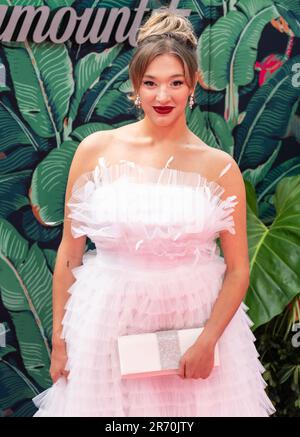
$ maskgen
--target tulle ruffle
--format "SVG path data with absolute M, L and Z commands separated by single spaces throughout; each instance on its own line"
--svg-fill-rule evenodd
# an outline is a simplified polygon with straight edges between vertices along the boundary
M 84 264 L 72 270 L 76 280 L 69 290 L 70 297 L 66 305 L 62 335 L 67 344 L 69 378 L 62 377 L 49 389 L 33 399 L 39 409 L 35 416 L 105 416 L 109 417 L 124 416 L 190 417 L 211 416 L 267 416 L 273 414 L 275 410 L 265 391 L 266 384 L 262 376 L 264 369 L 260 362 L 254 345 L 255 337 L 250 328 L 252 323 L 246 313 L 247 307 L 243 302 L 219 340 L 220 366 L 215 367 L 207 379 L 181 379 L 176 375 L 160 376 L 126 380 L 120 378 L 119 361 L 117 349 L 117 336 L 133 333 L 201 326 L 207 321 L 222 284 L 226 266 L 220 259 L 193 268 L 186 264 L 170 271 L 152 271 L 146 268 L 136 272 L 129 262 L 118 266 L 93 252 L 84 256 Z
M 123 160 L 107 167 L 104 158 L 100 158 L 98 164 L 94 170 L 82 174 L 74 184 L 71 196 L 68 202 L 70 212 L 67 217 L 72 220 L 72 233 L 75 238 L 86 235 L 93 239 L 111 241 L 118 240 L 124 233 L 127 225 L 136 228 L 139 239 L 148 240 L 158 236 L 162 240 L 170 240 L 178 243 L 182 235 L 189 236 L 194 241 L 194 245 L 204 240 L 213 240 L 222 231 L 226 230 L 235 235 L 234 221 L 232 215 L 235 206 L 238 202 L 235 195 L 222 198 L 225 190 L 221 185 L 197 173 L 183 171 L 167 167 L 160 169 L 153 167 L 139 165 L 131 161 Z M 130 234 L 130 228 L 127 233 Z

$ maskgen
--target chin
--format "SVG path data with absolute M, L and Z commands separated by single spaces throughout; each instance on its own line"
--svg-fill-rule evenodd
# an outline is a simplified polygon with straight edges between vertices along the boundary
M 173 111 L 169 114 L 165 115 L 161 115 L 157 113 L 154 110 L 154 115 L 153 112 L 146 114 L 148 119 L 150 120 L 155 124 L 168 124 L 178 118 L 178 113 L 176 114 L 173 109 Z

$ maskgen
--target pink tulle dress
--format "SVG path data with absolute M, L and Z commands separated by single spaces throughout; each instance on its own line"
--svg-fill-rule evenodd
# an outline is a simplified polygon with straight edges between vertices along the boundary
M 207 379 L 182 379 L 177 375 L 157 376 L 128 379 L 121 378 L 117 342 L 119 335 L 203 326 L 210 316 L 213 305 L 222 287 L 226 265 L 216 242 L 219 232 L 225 230 L 235 234 L 232 212 L 238 200 L 236 196 L 221 197 L 225 190 L 221 185 L 199 174 L 170 168 L 166 165 L 163 169 L 141 165 L 124 159 L 108 166 L 102 156 L 94 170 L 83 174 L 75 182 L 69 203 L 72 233 L 75 238 L 86 235 L 95 243 L 96 250 L 85 253 L 82 265 L 71 270 L 76 279 L 69 289 L 70 296 L 65 307 L 62 337 L 66 340 L 68 359 L 66 367 L 70 372 L 67 380 L 63 375 L 49 388 L 32 399 L 38 408 L 34 416 L 101 416 L 112 417 L 131 416 L 184 417 L 217 416 L 270 416 L 275 410 L 265 391 L 266 384 L 262 376 L 264 370 L 254 343 L 255 337 L 250 328 L 253 324 L 246 312 L 248 308 L 242 303 L 219 340 L 220 366 L 214 367 Z

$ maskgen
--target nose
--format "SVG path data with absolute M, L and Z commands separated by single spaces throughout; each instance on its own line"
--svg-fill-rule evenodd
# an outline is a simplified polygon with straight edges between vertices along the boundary
M 163 87 L 159 87 L 158 89 L 156 98 L 159 103 L 161 104 L 165 103 L 169 101 L 169 97 L 167 92 L 165 88 Z

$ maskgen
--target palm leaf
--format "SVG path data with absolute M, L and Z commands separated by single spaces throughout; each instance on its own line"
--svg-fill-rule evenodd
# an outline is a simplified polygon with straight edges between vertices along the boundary
M 101 53 L 91 53 L 87 55 L 78 62 L 75 68 L 74 74 L 75 80 L 75 92 L 72 98 L 70 107 L 69 118 L 71 120 L 75 120 L 81 100 L 86 91 L 94 86 L 97 81 L 101 78 L 101 74 L 104 69 L 111 65 L 114 60 L 118 55 L 123 46 L 117 45 Z
M 36 410 L 36 408 L 32 402 L 31 399 L 38 394 L 40 391 L 19 368 L 14 358 L 16 352 L 13 347 L 9 346 L 9 347 L 0 349 L 0 411 L 2 416 L 16 416 L 31 417 Z
M 0 161 L 0 174 L 14 173 L 16 174 L 18 170 L 21 170 L 25 168 L 30 168 L 35 166 L 38 162 L 40 157 L 32 148 L 32 147 L 28 145 L 24 145 L 23 147 L 13 148 L 5 154 L 3 151 Z
M 258 185 L 256 190 L 257 194 L 257 200 L 259 201 L 267 194 L 273 194 L 277 185 L 283 178 L 300 174 L 300 157 L 296 157 L 288 160 L 280 164 L 267 173 L 261 183 Z
M 188 116 L 187 114 L 188 123 L 189 127 L 193 132 L 196 135 L 212 147 L 219 148 L 226 151 L 231 154 L 233 153 L 233 138 L 226 122 L 221 116 L 215 113 L 211 112 L 202 112 L 198 107 L 193 110 L 187 109 Z
M 285 20 L 289 25 L 289 26 L 294 33 L 296 37 L 300 38 L 300 28 L 299 24 L 300 20 L 300 3 L 294 0 L 274 0 L 274 2 L 279 13 Z
M 59 149 L 53 149 L 47 156 L 35 169 L 32 179 L 31 188 L 31 193 L 30 198 L 35 215 L 39 217 L 40 222 L 50 226 L 57 226 L 63 222 L 64 218 L 64 205 L 65 193 L 70 165 L 77 147 L 78 143 L 70 141 L 65 141 Z
M 18 217 L 20 225 L 20 231 L 25 238 L 30 241 L 38 241 L 42 245 L 49 245 L 52 241 L 56 245 L 58 240 L 60 242 L 62 235 L 62 227 L 60 226 L 53 227 L 45 226 L 45 224 L 40 222 L 40 218 L 37 209 L 26 208 L 25 210 L 20 211 Z
M 5 151 L 13 146 L 17 143 L 22 144 L 31 144 L 34 150 L 39 150 L 39 145 L 38 143 L 26 125 L 16 113 L 14 109 L 10 107 L 9 103 L 4 102 L 4 98 L 2 101 L 0 99 L 0 123 L 1 145 L 1 150 Z
M 0 217 L 7 217 L 11 212 L 15 211 L 24 206 L 29 204 L 27 193 L 26 185 L 29 184 L 32 172 L 29 170 L 25 170 L 14 173 L 0 175 L 0 197 L 1 201 L 0 206 Z
M 20 398 L 29 399 L 40 393 L 38 391 L 32 389 L 32 384 L 29 384 L 27 379 L 23 373 L 15 366 L 11 364 L 7 361 L 3 359 L 0 359 L 0 384 L 1 388 L 0 395 L 0 406 L 2 411 L 9 408 L 13 411 L 14 405 L 20 402 Z
M 132 103 L 125 94 L 121 93 L 117 90 L 107 90 L 107 91 L 98 102 L 96 108 L 96 114 L 109 122 L 113 123 L 119 118 L 121 113 L 126 114 L 131 114 L 133 119 L 134 113 L 134 108 Z
M 253 329 L 269 321 L 274 317 L 282 312 L 288 303 L 299 293 L 300 285 L 300 273 L 299 269 L 300 261 L 300 176 L 286 177 L 278 183 L 275 195 L 275 206 L 277 215 L 273 223 L 268 227 L 259 220 L 254 209 L 247 207 L 248 236 L 250 263 L 250 286 L 246 298 L 246 303 L 249 308 L 249 315 L 254 323 Z
M 80 142 L 89 135 L 98 131 L 109 130 L 111 129 L 111 124 L 109 124 L 96 122 L 94 123 L 89 123 L 82 125 L 78 127 L 71 133 L 71 137 L 75 140 Z
M 225 16 L 220 18 L 211 26 L 207 26 L 200 36 L 198 44 L 199 70 L 203 81 L 208 88 L 215 90 L 224 90 L 229 83 L 233 83 L 236 87 L 245 85 L 253 81 L 254 73 L 254 67 L 257 57 L 257 50 L 262 31 L 266 24 L 273 19 L 280 15 L 273 4 L 272 0 L 240 0 L 238 3 L 238 10 L 230 11 Z
M 103 80 L 96 86 L 86 94 L 84 104 L 82 108 L 84 123 L 88 123 L 90 120 L 97 106 L 101 104 L 101 99 L 106 95 L 109 90 L 113 88 L 115 84 L 121 81 L 125 82 L 128 78 L 128 64 L 130 60 L 131 51 L 127 51 L 119 56 L 115 61 L 113 65 L 106 74 L 103 75 Z M 120 92 L 120 98 L 122 95 Z
M 279 153 L 280 149 L 279 147 L 274 150 L 274 151 L 272 155 L 267 159 L 267 161 L 260 165 L 256 168 L 252 169 L 248 169 L 243 172 L 243 177 L 250 182 L 251 182 L 252 185 L 256 187 L 260 182 L 264 181 L 265 177 L 267 177 L 267 176 Z
M 45 2 L 44 3 L 48 5 L 51 9 L 61 8 L 64 7 L 68 7 L 72 6 L 73 3 L 75 3 L 75 0 L 45 0 Z
M 17 337 L 24 366 L 29 375 L 42 386 L 50 382 L 48 367 L 51 349 L 50 342 L 52 335 L 52 303 L 51 296 L 52 276 L 47 266 L 43 253 L 35 243 L 28 250 L 28 244 L 8 222 L 0 219 L 0 288 L 2 301 L 12 320 Z
M 66 47 L 62 44 L 52 44 L 47 42 L 39 44 L 31 43 L 26 41 L 23 45 L 19 43 L 5 43 L 3 48 L 7 59 L 14 87 L 15 94 L 19 109 L 24 118 L 34 131 L 44 138 L 56 137 L 57 144 L 60 145 L 59 133 L 62 128 L 64 119 L 68 111 L 69 105 L 69 101 L 74 89 L 74 84 L 72 74 L 72 65 Z
M 41 0 L 0 0 L 0 5 L 15 6 L 43 6 L 43 1 Z
M 292 83 L 292 66 L 300 61 L 300 55 L 294 57 L 280 68 L 261 88 L 257 90 L 247 107 L 247 113 L 242 123 L 237 127 L 236 132 L 235 157 L 241 168 L 243 169 L 247 167 L 255 168 L 268 159 L 279 145 L 281 140 L 285 135 L 290 118 L 291 109 L 300 97 L 300 87 L 294 87 Z

